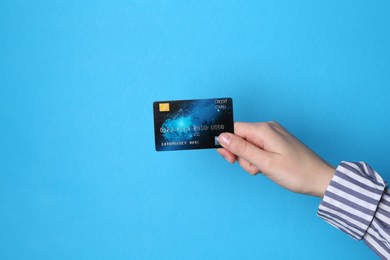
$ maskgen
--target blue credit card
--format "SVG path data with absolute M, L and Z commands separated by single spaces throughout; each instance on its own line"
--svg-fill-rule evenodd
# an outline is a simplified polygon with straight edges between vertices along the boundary
M 156 151 L 184 150 L 195 149 L 220 148 L 217 138 L 221 132 L 234 132 L 233 109 L 232 98 L 214 98 L 212 99 L 182 100 L 164 101 L 157 101 L 153 103 L 154 121 L 155 143 Z

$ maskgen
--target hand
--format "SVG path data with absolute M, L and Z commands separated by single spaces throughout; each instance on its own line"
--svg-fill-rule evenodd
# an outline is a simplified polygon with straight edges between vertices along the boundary
M 235 134 L 227 133 L 222 133 L 219 137 L 219 141 L 223 148 L 217 149 L 218 153 L 231 163 L 238 161 L 241 167 L 249 173 L 255 175 L 261 172 L 279 185 L 291 191 L 321 197 L 323 197 L 326 189 L 334 174 L 335 170 L 333 167 L 323 160 L 305 145 L 293 136 L 279 124 L 271 121 L 272 122 L 254 123 L 234 123 Z

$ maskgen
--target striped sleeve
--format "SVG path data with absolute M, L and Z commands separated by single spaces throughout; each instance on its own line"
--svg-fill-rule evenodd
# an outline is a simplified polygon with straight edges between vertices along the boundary
M 343 161 L 339 165 L 336 170 L 335 174 L 331 181 L 319 206 L 317 214 L 330 224 L 341 230 L 357 240 L 362 240 L 378 255 L 384 259 L 390 259 L 390 192 L 381 176 L 368 165 L 363 162 L 352 163 Z

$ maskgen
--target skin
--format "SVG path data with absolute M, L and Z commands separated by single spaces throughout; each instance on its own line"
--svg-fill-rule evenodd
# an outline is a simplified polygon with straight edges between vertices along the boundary
M 217 149 L 218 153 L 231 163 L 238 162 L 242 168 L 250 174 L 254 175 L 261 173 L 266 176 L 279 185 L 291 191 L 304 194 L 315 196 L 322 198 L 335 172 L 335 168 L 322 159 L 315 153 L 276 122 L 270 121 L 271 122 L 251 123 L 236 122 L 234 126 L 235 134 L 227 133 L 222 133 L 219 137 L 219 141 L 223 148 Z

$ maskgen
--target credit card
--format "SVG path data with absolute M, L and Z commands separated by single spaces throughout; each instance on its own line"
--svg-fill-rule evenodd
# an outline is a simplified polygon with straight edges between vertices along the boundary
M 221 148 L 217 138 L 222 132 L 234 132 L 233 109 L 232 98 L 215 98 L 211 99 L 183 100 L 161 101 L 153 102 L 155 142 L 155 151 L 187 150 L 194 149 Z

